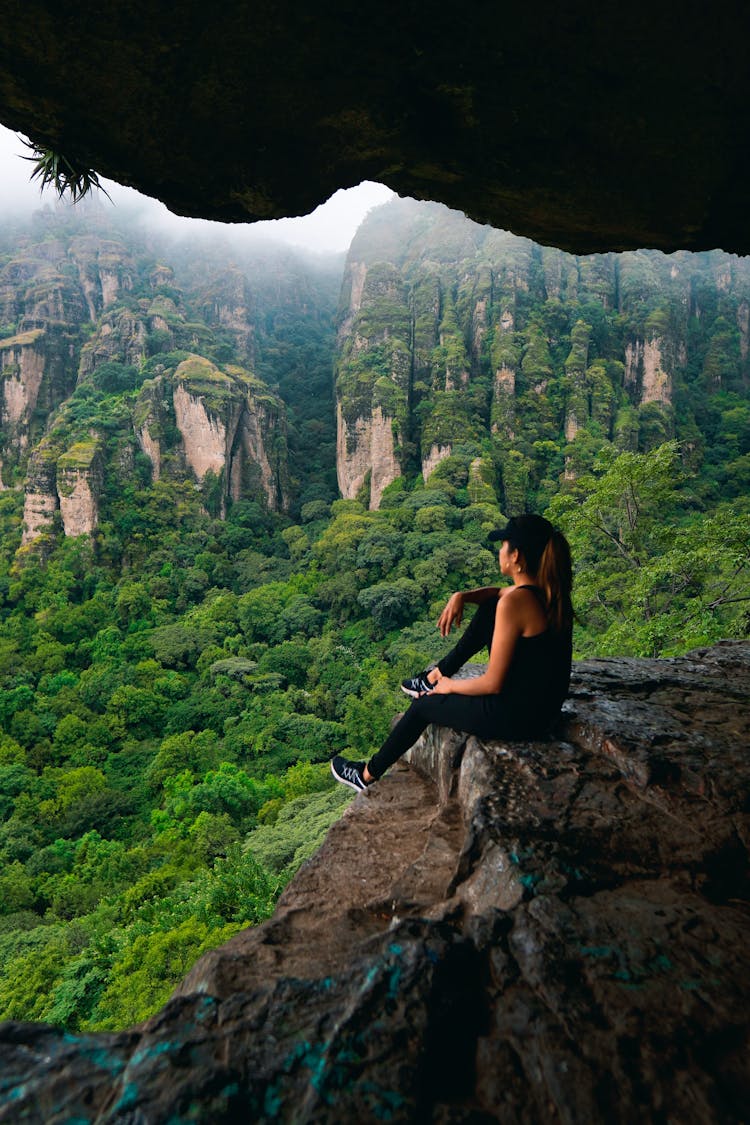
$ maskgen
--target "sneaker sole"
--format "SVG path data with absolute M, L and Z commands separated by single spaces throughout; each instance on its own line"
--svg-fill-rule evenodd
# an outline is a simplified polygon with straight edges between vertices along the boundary
M 401 690 L 408 696 L 415 699 L 420 698 L 424 695 L 431 694 L 431 692 L 419 692 L 412 689 L 408 689 L 401 685 Z
M 333 763 L 330 763 L 330 767 L 332 775 L 338 782 L 351 788 L 356 792 L 364 792 L 365 789 L 345 779 L 337 774 L 333 767 Z

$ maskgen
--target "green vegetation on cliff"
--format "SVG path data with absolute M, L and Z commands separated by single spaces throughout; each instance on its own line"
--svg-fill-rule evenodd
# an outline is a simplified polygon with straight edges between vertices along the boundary
M 410 478 L 431 472 L 440 457 L 462 449 L 464 457 L 491 457 L 499 496 L 507 512 L 546 507 L 564 482 L 591 470 L 599 450 L 609 442 L 620 451 L 646 452 L 673 438 L 679 441 L 700 473 L 695 485 L 707 504 L 718 500 L 716 435 L 746 410 L 750 380 L 750 265 L 722 252 L 670 255 L 647 251 L 579 258 L 477 225 L 439 205 L 395 199 L 367 218 L 351 246 L 339 315 L 338 398 L 348 429 L 348 454 L 360 470 L 369 453 L 352 431 L 352 420 L 371 416 L 384 378 L 399 387 L 389 413 L 400 438 L 396 451 L 400 472 Z M 396 367 L 388 350 L 397 343 L 402 350 Z
M 397 683 L 446 651 L 434 625 L 452 589 L 495 582 L 498 567 L 486 533 L 530 503 L 566 528 L 576 558 L 576 655 L 668 655 L 750 631 L 750 419 L 743 264 L 714 254 L 676 262 L 649 254 L 578 260 L 407 202 L 387 228 L 387 207 L 371 215 L 351 254 L 370 271 L 337 358 L 338 392 L 352 421 L 378 406 L 393 423 L 404 474 L 384 489 L 378 511 L 335 497 L 335 413 L 332 386 L 337 269 L 268 257 L 229 268 L 211 248 L 155 253 L 106 240 L 49 223 L 22 245 L 0 244 L 0 321 L 16 336 L 32 310 L 41 322 L 55 302 L 9 283 L 14 261 L 39 270 L 51 238 L 77 255 L 79 320 L 56 330 L 79 373 L 58 366 L 63 347 L 48 355 L 53 378 L 21 440 L 6 430 L 2 452 L 45 482 L 59 469 L 101 470 L 98 525 L 93 535 L 65 539 L 55 521 L 42 542 L 21 549 L 23 494 L 11 487 L 0 497 L 0 1017 L 46 1019 L 72 1029 L 124 1027 L 156 1011 L 200 953 L 268 915 L 281 888 L 316 846 L 349 799 L 330 779 L 326 760 L 335 752 L 369 756 L 404 703 Z M 222 474 L 190 475 L 176 428 L 173 385 L 182 380 L 222 418 L 241 390 L 276 418 L 285 406 L 289 430 L 268 427 L 266 453 L 277 469 L 288 456 L 291 509 L 273 512 L 261 483 L 227 499 Z M 424 481 L 420 455 L 434 444 L 446 454 Z M 140 431 L 160 446 L 161 472 L 137 442 Z M 348 271 L 338 324 L 345 325 L 355 275 Z M 692 304 L 681 303 L 685 276 Z

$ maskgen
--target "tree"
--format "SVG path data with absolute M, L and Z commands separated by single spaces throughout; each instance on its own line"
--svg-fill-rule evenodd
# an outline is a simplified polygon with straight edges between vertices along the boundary
M 593 473 L 578 480 L 569 493 L 559 495 L 550 506 L 548 517 L 561 525 L 571 543 L 575 567 L 575 602 L 583 627 L 577 638 L 582 652 L 606 654 L 658 655 L 681 652 L 692 645 L 710 643 L 725 635 L 739 635 L 745 604 L 750 601 L 748 551 L 750 516 L 729 506 L 712 517 L 689 511 L 681 486 L 684 480 L 677 443 L 671 441 L 645 454 L 606 452 L 595 465 Z
M 218 764 L 219 743 L 216 735 L 211 729 L 198 732 L 188 730 L 163 739 L 156 754 L 145 773 L 149 786 L 154 790 L 159 790 L 167 777 L 174 775 L 187 769 L 199 776 Z
M 399 578 L 392 582 L 381 582 L 362 590 L 357 599 L 360 606 L 370 613 L 378 631 L 383 633 L 407 622 L 419 613 L 423 601 L 421 586 L 411 579 Z

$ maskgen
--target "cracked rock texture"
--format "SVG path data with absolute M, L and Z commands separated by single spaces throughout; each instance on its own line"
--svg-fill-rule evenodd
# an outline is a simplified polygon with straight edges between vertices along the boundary
M 719 18 L 711 18 L 705 5 L 612 0 L 568 5 L 545 0 L 529 5 L 476 0 L 469 11 L 411 0 L 356 5 L 330 0 L 307 6 L 291 0 L 225 0 L 221 5 L 113 0 L 61 4 L 56 0 L 0 0 L 0 122 L 162 201 L 174 212 L 242 222 L 308 212 L 338 189 L 369 179 L 385 182 L 400 194 L 440 201 L 482 222 L 577 252 L 633 248 L 750 250 L 750 213 L 748 207 L 750 71 L 746 62 L 750 8 L 739 0 L 723 0 Z
M 750 644 L 728 642 L 675 660 L 594 660 L 577 665 L 557 742 L 486 743 L 431 727 L 403 765 L 353 801 L 316 855 L 288 886 L 272 919 L 202 957 L 165 1008 L 145 1025 L 123 1033 L 73 1037 L 43 1025 L 8 1023 L 0 1028 L 0 1121 L 164 1123 L 415 1121 L 444 1122 L 742 1122 L 750 1102 L 750 917 L 748 903 Z

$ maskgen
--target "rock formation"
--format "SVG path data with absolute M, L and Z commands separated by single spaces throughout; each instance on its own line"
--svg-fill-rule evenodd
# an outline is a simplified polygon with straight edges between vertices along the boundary
M 57 491 L 63 528 L 66 536 L 90 535 L 96 529 L 99 519 L 99 496 L 101 489 L 103 472 L 101 443 L 95 436 L 87 441 L 79 441 L 59 457 L 57 464 Z
M 196 299 L 196 303 L 206 324 L 223 329 L 231 334 L 235 342 L 238 354 L 244 362 L 254 365 L 256 359 L 255 338 L 255 327 L 253 321 L 253 307 L 254 299 L 247 279 L 237 267 L 225 269 L 203 286 Z
M 55 514 L 59 507 L 56 483 L 57 479 L 57 457 L 60 452 L 49 439 L 44 439 L 36 448 L 28 466 L 24 495 L 24 506 L 23 519 L 24 529 L 22 542 L 25 546 L 51 530 Z
M 585 470 L 590 449 L 606 438 L 622 449 L 642 449 L 680 434 L 675 403 L 689 400 L 699 416 L 698 399 L 721 392 L 744 396 L 750 383 L 750 269 L 746 261 L 720 253 L 666 256 L 652 250 L 580 258 L 475 224 L 439 205 L 396 199 L 370 213 L 355 236 L 348 255 L 339 316 L 336 388 L 338 404 L 338 478 L 343 496 L 356 497 L 370 481 L 369 504 L 377 508 L 384 488 L 399 475 L 421 473 L 427 481 L 447 459 L 460 459 L 465 471 L 474 456 L 492 448 L 504 510 L 511 513 L 547 503 L 561 481 Z
M 167 435 L 170 418 L 180 438 L 181 461 L 202 487 L 209 477 L 219 482 L 219 513 L 224 515 L 226 499 L 240 500 L 245 495 L 262 493 L 271 509 L 284 509 L 288 503 L 288 482 L 285 443 L 285 417 L 283 404 L 264 384 L 239 367 L 231 365 L 222 370 L 205 357 L 194 355 L 181 361 L 172 371 L 144 384 L 135 408 L 134 425 L 139 445 L 151 462 L 154 479 L 159 479 L 166 455 L 171 451 Z
M 17 239 L 13 254 L 0 270 L 0 324 L 9 326 L 11 330 L 0 342 L 0 416 L 3 470 L 6 484 L 12 483 L 13 471 L 42 435 L 48 417 L 72 391 L 75 384 L 75 368 L 72 358 L 80 325 L 87 316 L 83 290 L 71 274 L 64 241 L 43 237 L 35 240 Z
M 25 489 L 23 518 L 24 528 L 22 542 L 25 547 L 54 530 L 56 514 L 59 510 L 63 533 L 67 536 L 91 535 L 99 523 L 99 502 L 103 481 L 102 441 L 98 434 L 91 432 L 80 440 L 71 440 L 64 426 L 57 425 L 36 447 L 29 462 Z
M 19 452 L 23 452 L 28 444 L 28 428 L 37 403 L 45 368 L 45 356 L 42 341 L 44 329 L 34 329 L 0 341 L 0 374 L 2 378 L 2 427 L 10 442 L 15 444 Z
M 179 1119 L 219 1124 L 237 1121 L 456 1121 L 489 1122 L 674 1120 L 688 1125 L 745 1120 L 750 1082 L 750 924 L 748 920 L 750 645 L 728 642 L 675 660 L 592 660 L 577 666 L 557 742 L 487 744 L 432 727 L 401 766 L 356 800 L 282 895 L 274 917 L 200 959 L 164 1010 L 141 1027 L 115 1034 L 71 1036 L 42 1025 L 7 1023 L 0 1030 L 2 1070 L 1 1120 L 56 1125 L 74 1119 L 160 1124 Z
M 24 546 L 53 530 L 69 534 L 91 534 L 98 525 L 107 483 L 127 466 L 131 476 L 138 446 L 151 462 L 153 479 L 176 473 L 195 479 L 212 514 L 223 518 L 231 501 L 255 498 L 275 509 L 287 509 L 290 499 L 286 413 L 283 400 L 252 372 L 264 358 L 258 346 L 259 334 L 273 354 L 283 333 L 287 372 L 297 375 L 289 356 L 299 354 L 312 333 L 316 364 L 321 367 L 321 337 L 328 334 L 340 279 L 340 262 L 310 268 L 288 248 L 266 247 L 239 257 L 243 267 L 227 265 L 228 250 L 198 242 L 185 253 L 124 219 L 120 226 L 94 201 L 75 208 L 64 205 L 38 212 L 24 227 L 0 230 L 0 489 L 24 486 Z M 171 254 L 174 267 L 158 256 Z
M 344 498 L 355 498 L 369 478 L 369 506 L 377 509 L 385 487 L 401 474 L 399 454 L 406 439 L 408 420 L 412 362 L 410 353 L 411 317 L 403 281 L 393 262 L 382 262 L 372 265 L 358 260 L 355 248 L 350 256 L 343 289 L 344 309 L 338 335 L 340 351 L 336 372 L 337 406 L 337 468 L 339 487 Z
M 332 2 L 314 13 L 288 0 L 277 0 L 272 18 L 248 18 L 245 2 L 230 0 L 213 10 L 155 2 L 145 10 L 131 0 L 109 0 L 71 13 L 51 0 L 0 3 L 0 121 L 113 178 L 161 199 L 175 212 L 238 222 L 308 212 L 340 187 L 379 179 L 404 195 L 438 200 L 498 227 L 582 252 L 640 246 L 670 249 L 723 247 L 745 254 L 750 247 L 750 229 L 744 187 L 748 178 L 750 81 L 743 52 L 750 30 L 750 12 L 739 0 L 722 4 L 722 19 L 709 20 L 701 6 L 602 3 L 571 9 L 545 0 L 528 9 L 480 2 L 469 19 L 449 6 L 426 15 L 420 3 L 363 7 L 352 22 L 348 6 Z

